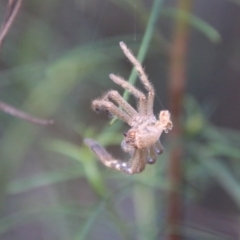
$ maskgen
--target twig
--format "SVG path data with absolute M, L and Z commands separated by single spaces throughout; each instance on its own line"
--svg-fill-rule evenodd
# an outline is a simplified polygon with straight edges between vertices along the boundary
M 182 215 L 182 208 L 181 195 L 180 191 L 182 182 L 182 168 L 183 147 L 181 142 L 182 134 L 182 130 L 180 120 L 182 109 L 182 104 L 184 96 L 186 81 L 186 61 L 187 43 L 188 33 L 189 27 L 187 21 L 179 15 L 177 19 L 174 35 L 174 37 L 171 54 L 170 71 L 169 92 L 170 90 L 170 111 L 173 119 L 173 123 L 174 127 L 171 133 L 171 138 L 174 145 L 170 155 L 169 172 L 169 179 L 170 189 L 169 194 L 168 219 L 168 240 L 181 240 L 180 224 Z M 192 0 L 179 0 L 179 9 L 184 11 L 189 12 L 192 4 Z
M 16 117 L 20 118 L 33 123 L 41 125 L 46 125 L 53 124 L 54 122 L 53 120 L 49 119 L 45 119 L 37 118 L 26 113 L 11 106 L 5 103 L 0 101 L 0 110 L 13 116 Z
M 6 12 L 0 31 L 0 48 L 2 45 L 3 41 L 7 34 L 20 8 L 22 1 L 23 0 L 9 0 L 8 2 L 8 6 Z M 16 117 L 20 118 L 33 123 L 41 125 L 48 125 L 53 123 L 55 121 L 51 120 L 37 118 L 28 114 L 9 105 L 5 103 L 0 101 L 0 110 L 13 116 Z
M 20 8 L 22 1 L 23 0 L 9 0 L 7 9 L 5 17 L 3 23 L 1 27 L 0 34 L 0 48 L 2 44 L 2 43 L 10 28 Z

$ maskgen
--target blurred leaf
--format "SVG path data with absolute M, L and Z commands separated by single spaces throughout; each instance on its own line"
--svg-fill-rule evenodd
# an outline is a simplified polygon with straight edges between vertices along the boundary
M 240 134 L 239 130 L 235 129 L 223 128 L 219 128 L 221 129 L 218 129 L 223 136 L 227 139 L 233 143 L 237 143 L 237 145 L 240 141 Z
M 184 111 L 186 112 L 186 116 L 183 121 L 183 126 L 186 134 L 190 136 L 193 136 L 198 134 L 202 131 L 206 124 L 206 120 L 201 108 L 194 98 L 192 96 L 188 95 L 184 97 Z
M 97 142 L 98 142 L 104 146 L 109 145 L 120 145 L 123 139 L 123 136 L 121 132 L 119 132 L 121 127 L 122 123 L 119 122 L 113 126 L 111 126 L 107 125 L 96 137 Z
M 55 140 L 54 140 L 47 142 L 46 147 L 49 149 L 56 152 L 61 153 L 71 158 L 80 162 L 83 166 L 85 175 L 88 181 L 97 194 L 101 196 L 105 196 L 106 192 L 106 189 L 104 184 L 104 180 L 99 171 L 96 162 L 91 155 L 91 153 L 88 148 L 84 146 L 80 147 L 71 143 L 65 141 Z
M 47 186 L 61 182 L 63 182 L 84 176 L 84 173 L 82 167 L 77 168 L 75 167 L 73 168 L 63 169 L 56 171 L 35 175 L 37 176 L 22 178 L 24 179 L 19 179 L 11 181 L 8 183 L 6 189 L 7 189 L 7 193 L 12 194 L 16 194 L 20 193 L 41 187 Z
M 105 207 L 106 203 L 106 200 L 101 200 L 96 207 L 92 212 L 82 228 L 81 228 L 80 232 L 76 234 L 75 240 L 83 240 L 88 239 L 87 237 L 93 227 L 94 224 L 96 220 L 102 212 Z
M 199 18 L 189 13 L 178 9 L 168 8 L 164 8 L 162 11 L 162 15 L 166 17 L 170 17 L 174 18 L 181 17 L 195 28 L 201 32 L 207 37 L 209 38 L 209 40 L 215 43 L 217 43 L 221 41 L 221 37 L 219 33 L 211 26 L 207 23 Z
M 233 175 L 228 169 L 227 171 L 227 166 L 228 165 L 224 166 L 224 162 L 216 158 L 216 155 L 218 155 L 218 152 L 212 151 L 211 147 L 207 145 L 194 143 L 190 143 L 192 154 L 196 156 L 200 163 L 210 171 L 211 175 L 215 177 L 215 178 L 221 185 L 230 195 L 239 207 L 240 207 L 240 182 L 236 181 L 236 180 Z
M 203 155 L 202 157 L 199 157 L 199 159 L 204 165 L 212 174 L 218 181 L 221 185 L 230 195 L 235 202 L 238 206 L 240 209 L 240 182 L 236 180 L 232 174 L 228 171 L 226 167 L 224 167 L 222 163 L 218 160 L 214 158 L 208 158 Z
M 211 142 L 209 145 L 210 149 L 211 147 L 212 152 L 216 154 L 216 156 L 222 156 L 230 158 L 235 158 L 240 160 L 240 150 L 238 146 L 236 149 L 236 147 L 229 145 L 223 144 L 220 142 Z M 240 162 L 239 163 L 240 165 Z
M 62 215 L 76 216 L 81 218 L 85 218 L 89 216 L 90 210 L 85 205 L 84 209 L 82 206 L 60 205 L 56 205 L 56 206 L 33 208 L 35 209 L 26 209 L 20 212 L 15 213 L 10 215 L 6 217 L 2 217 L 0 220 L 0 234 L 3 234 L 23 224 L 31 223 L 35 221 L 43 219 L 46 222 L 49 218 L 52 221 L 59 217 L 59 214 Z

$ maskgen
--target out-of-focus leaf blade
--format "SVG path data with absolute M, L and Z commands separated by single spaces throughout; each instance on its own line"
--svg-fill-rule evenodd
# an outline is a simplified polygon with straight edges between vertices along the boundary
M 97 164 L 88 148 L 84 146 L 81 147 L 73 144 L 69 142 L 57 140 L 52 140 L 46 144 L 46 147 L 51 150 L 62 154 L 80 162 L 83 166 L 85 175 L 91 185 L 96 192 L 98 194 L 101 196 L 105 196 L 106 192 L 106 188 L 105 187 L 103 178 L 100 173 L 96 164 Z
M 199 18 L 182 10 L 171 8 L 164 8 L 162 11 L 162 16 L 175 18 L 180 16 L 182 18 L 188 22 L 188 23 L 201 32 L 210 40 L 215 43 L 216 43 L 220 42 L 221 38 L 220 34 L 218 33 L 216 29 L 215 29 L 207 23 Z
M 208 158 L 203 156 L 199 158 L 199 159 L 210 172 L 211 170 L 212 175 L 216 178 L 221 185 L 232 197 L 235 202 L 238 206 L 240 209 L 240 182 L 237 181 L 232 174 L 228 171 L 226 167 L 222 166 L 224 165 L 216 159 L 214 158 Z
M 78 168 L 74 167 L 75 168 L 69 168 L 47 173 L 39 174 L 35 176 L 31 177 L 28 177 L 11 181 L 8 183 L 6 188 L 8 193 L 11 194 L 15 194 L 20 193 L 34 189 L 40 187 L 42 187 L 61 182 L 63 182 L 84 176 L 83 168 L 79 167 Z
M 103 210 L 106 204 L 106 200 L 104 200 L 100 202 L 99 203 L 93 211 L 91 215 L 89 217 L 85 223 L 83 227 L 80 231 L 80 232 L 76 234 L 75 240 L 83 240 L 87 239 L 87 236 L 91 230 L 94 224 L 94 223 Z

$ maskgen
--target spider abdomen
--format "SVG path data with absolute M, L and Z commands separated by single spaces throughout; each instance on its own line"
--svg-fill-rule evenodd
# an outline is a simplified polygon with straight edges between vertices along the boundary
M 146 126 L 146 127 L 138 129 L 131 129 L 126 133 L 124 134 L 125 138 L 125 143 L 137 149 L 148 148 L 153 145 L 157 142 L 162 132 L 162 129 L 158 128 L 157 128 L 154 126 Z

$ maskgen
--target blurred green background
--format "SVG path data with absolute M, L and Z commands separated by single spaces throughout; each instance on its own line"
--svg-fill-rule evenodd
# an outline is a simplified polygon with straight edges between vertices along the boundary
M 117 89 L 122 94 L 123 90 L 112 83 L 108 76 L 112 72 L 128 79 L 132 68 L 117 44 L 124 40 L 137 56 L 139 48 L 146 52 L 143 56 L 145 69 L 156 90 L 156 96 L 154 110 L 156 114 L 169 104 L 169 66 L 171 62 L 169 55 L 177 16 L 188 17 L 189 31 L 186 66 L 187 72 L 187 81 L 181 118 L 183 131 L 181 139 L 184 147 L 182 162 L 181 205 L 180 239 L 239 239 L 240 177 L 240 151 L 239 147 L 240 109 L 238 104 L 240 99 L 240 0 L 198 0 L 192 1 L 191 17 L 178 9 L 177 0 L 154 1 L 150 0 L 73 0 L 66 1 L 57 0 L 25 0 L 15 21 L 0 50 L 0 100 L 41 118 L 51 118 L 55 120 L 55 124 L 45 127 L 32 124 L 0 112 L 0 239 L 7 240 L 91 239 L 96 240 L 120 239 L 143 240 L 168 239 L 169 229 L 167 218 L 169 181 L 168 174 L 168 162 L 171 151 L 171 144 L 165 135 L 163 139 L 165 150 L 155 165 L 149 165 L 142 174 L 130 176 L 108 169 L 101 165 L 90 150 L 83 143 L 83 139 L 87 137 L 93 138 L 109 149 L 114 155 L 126 159 L 130 157 L 121 151 L 122 133 L 128 129 L 126 125 L 118 122 L 109 127 L 110 120 L 103 114 L 98 115 L 91 110 L 91 101 L 109 89 Z M 6 0 L 0 2 L 0 19 L 3 19 L 7 4 Z M 130 97 L 129 101 L 134 105 L 135 101 Z M 137 80 L 136 85 L 141 87 Z

